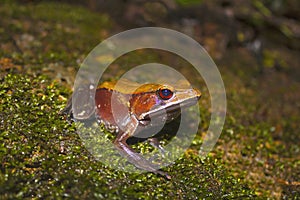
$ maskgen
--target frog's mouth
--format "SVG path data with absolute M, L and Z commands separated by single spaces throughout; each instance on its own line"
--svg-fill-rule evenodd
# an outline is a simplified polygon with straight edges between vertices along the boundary
M 149 111 L 139 116 L 139 121 L 151 121 L 151 118 L 162 118 L 163 121 L 170 121 L 174 119 L 178 116 L 180 115 L 181 111 L 182 110 L 191 106 L 195 105 L 198 101 L 200 97 L 193 97 L 182 101 L 168 102 L 167 104 L 159 106 L 160 107 L 155 107 Z

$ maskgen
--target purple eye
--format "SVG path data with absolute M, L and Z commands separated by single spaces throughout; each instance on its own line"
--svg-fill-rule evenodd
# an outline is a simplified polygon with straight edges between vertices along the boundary
M 166 100 L 170 99 L 173 95 L 173 92 L 171 90 L 167 89 L 160 89 L 159 88 L 158 93 L 161 99 Z

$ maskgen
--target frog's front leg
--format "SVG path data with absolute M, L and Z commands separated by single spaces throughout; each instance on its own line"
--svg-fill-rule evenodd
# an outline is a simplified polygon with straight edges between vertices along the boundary
M 165 149 L 161 146 L 159 140 L 156 138 L 148 138 L 147 140 L 150 145 L 159 150 L 163 157 L 165 155 L 166 153 Z
M 138 125 L 138 121 L 132 121 L 136 123 L 133 123 L 129 124 L 128 129 L 124 132 L 120 132 L 114 142 L 115 147 L 117 148 L 120 153 L 121 154 L 128 159 L 128 161 L 135 165 L 136 167 L 141 169 L 159 174 L 169 179 L 171 178 L 169 175 L 159 170 L 157 170 L 158 166 L 155 165 L 150 162 L 144 158 L 138 153 L 133 150 L 126 142 L 128 138 L 132 137 Z

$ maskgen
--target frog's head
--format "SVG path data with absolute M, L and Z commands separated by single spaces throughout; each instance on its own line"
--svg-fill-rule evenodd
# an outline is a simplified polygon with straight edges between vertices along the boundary
M 130 100 L 130 107 L 131 113 L 135 115 L 138 121 L 139 121 L 143 124 L 147 124 L 152 119 L 157 119 L 168 122 L 172 120 L 178 116 L 183 108 L 189 107 L 197 103 L 201 96 L 201 92 L 197 89 L 191 88 L 188 84 L 183 87 L 176 86 L 172 86 L 167 84 L 144 84 L 137 89 L 133 94 Z

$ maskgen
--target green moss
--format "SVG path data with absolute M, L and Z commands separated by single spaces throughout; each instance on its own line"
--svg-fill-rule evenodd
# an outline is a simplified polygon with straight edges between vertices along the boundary
M 94 198 L 96 197 L 117 198 L 121 196 L 126 199 L 137 198 L 147 198 L 158 197 L 165 198 L 181 196 L 183 198 L 193 199 L 199 197 L 219 198 L 224 197 L 238 197 L 242 194 L 249 197 L 254 194 L 250 189 L 232 176 L 223 168 L 221 162 L 212 158 L 202 162 L 195 153 L 188 154 L 177 161 L 175 165 L 164 169 L 173 177 L 171 181 L 151 173 L 139 174 L 130 174 L 109 169 L 93 158 L 87 151 L 82 144 L 72 125 L 67 122 L 58 113 L 65 104 L 65 97 L 69 92 L 57 84 L 42 76 L 35 77 L 26 75 L 16 75 L 8 74 L 1 82 L 0 88 L 1 100 L 0 115 L 2 123 L 0 130 L 1 145 L 0 152 L 2 162 L 0 179 L 1 198 L 48 197 Z
M 77 60 L 85 55 L 91 50 L 100 42 L 105 34 L 105 29 L 111 25 L 108 16 L 89 12 L 85 9 L 81 7 L 71 6 L 66 4 L 46 2 L 35 4 L 18 4 L 11 2 L 9 3 L 4 3 L 0 8 L 1 17 L 0 22 L 5 29 L 0 32 L 3 42 L 10 48 L 3 48 L 0 55 L 10 56 L 17 62 L 28 65 L 33 64 L 40 67 L 48 63 L 61 62 L 66 66 L 72 65 L 77 66 Z M 10 36 L 13 31 L 14 37 Z M 14 52 L 10 52 L 13 48 Z
M 176 1 L 179 5 L 186 6 L 191 6 L 196 4 L 200 4 L 204 1 L 200 0 L 176 0 Z

